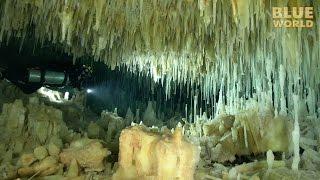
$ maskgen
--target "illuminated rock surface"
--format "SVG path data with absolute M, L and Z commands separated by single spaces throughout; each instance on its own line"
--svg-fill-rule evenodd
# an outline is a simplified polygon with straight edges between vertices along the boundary
M 144 125 L 133 124 L 126 128 L 127 120 L 112 112 L 105 111 L 94 122 L 88 123 L 87 132 L 80 133 L 68 128 L 64 122 L 64 116 L 65 112 L 43 103 L 48 103 L 32 94 L 32 98 L 26 99 L 26 106 L 20 99 L 3 105 L 3 110 L 0 116 L 1 122 L 1 135 L 8 138 L 3 139 L 0 147 L 2 179 L 40 177 L 61 179 L 66 178 L 86 179 L 90 177 L 116 179 L 169 179 L 173 178 L 186 179 L 208 179 L 219 178 L 223 179 L 244 178 L 265 178 L 269 179 L 305 177 L 307 179 L 316 179 L 320 177 L 319 170 L 320 161 L 319 144 L 313 137 L 318 137 L 317 125 L 311 126 L 316 120 L 311 117 L 306 117 L 302 114 L 298 116 L 300 120 L 300 145 L 305 151 L 299 155 L 300 160 L 298 169 L 291 170 L 295 146 L 291 137 L 294 130 L 294 121 L 284 115 L 275 115 L 273 108 L 264 107 L 258 108 L 254 102 L 247 109 L 232 115 L 228 115 L 222 110 L 219 116 L 209 120 L 206 115 L 198 116 L 195 123 L 190 123 L 182 119 L 183 125 L 171 131 L 166 126 L 149 128 Z M 86 135 L 93 136 L 99 139 L 88 139 Z M 300 108 L 298 112 L 303 112 L 305 108 Z M 66 106 L 59 103 L 53 106 Z M 118 152 L 119 149 L 119 159 L 115 156 Z M 245 163 L 241 162 L 242 158 L 246 159 Z M 132 120 L 133 115 L 127 115 Z M 30 111 L 31 106 L 34 110 Z M 291 174 L 300 174 L 295 176 Z
M 21 50 L 27 47 L 40 48 L 50 44 L 67 53 L 77 61 L 87 57 L 104 63 L 112 69 L 119 67 L 137 77 L 137 88 L 154 91 L 154 85 L 162 86 L 165 96 L 156 100 L 167 101 L 184 89 L 188 102 L 179 106 L 185 107 L 185 114 L 166 119 L 161 114 L 150 96 L 142 94 L 146 104 L 138 104 L 136 108 L 128 111 L 127 116 L 120 117 L 116 112 L 104 111 L 96 117 L 89 117 L 85 104 L 86 92 L 78 92 L 71 101 L 64 101 L 60 93 L 42 88 L 42 94 L 25 95 L 16 87 L 0 79 L 0 179 L 31 178 L 42 176 L 51 179 L 75 178 L 82 179 L 113 179 L 144 178 L 167 179 L 178 177 L 184 179 L 320 179 L 320 72 L 320 61 L 319 0 L 310 1 L 304 0 L 275 1 L 251 0 L 183 0 L 124 1 L 90 0 L 1 0 L 0 5 L 0 45 L 4 46 L 15 40 Z M 272 7 L 287 7 L 312 6 L 314 10 L 313 28 L 273 28 Z M 172 133 L 165 125 L 172 129 L 178 122 L 183 124 L 182 136 L 179 129 Z M 126 128 L 132 122 L 159 127 L 145 128 L 138 126 Z M 147 84 L 143 76 L 151 77 L 154 83 Z M 184 139 L 188 139 L 193 143 L 188 143 Z M 117 156 L 120 150 L 119 163 Z
M 182 134 L 182 128 L 177 127 L 173 134 L 169 133 L 154 133 L 142 126 L 134 126 L 123 130 L 120 137 L 119 154 L 119 167 L 113 177 L 114 180 L 123 179 L 150 179 L 148 178 L 157 179 L 192 179 L 195 171 L 196 165 L 199 160 L 199 149 L 197 146 L 193 145 L 185 140 Z

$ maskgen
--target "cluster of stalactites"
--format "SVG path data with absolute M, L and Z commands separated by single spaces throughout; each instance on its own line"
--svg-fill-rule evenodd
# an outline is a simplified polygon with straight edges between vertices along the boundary
M 28 34 L 32 30 L 37 41 L 40 45 L 47 41 L 63 44 L 64 49 L 76 58 L 86 54 L 104 62 L 111 67 L 126 65 L 130 71 L 147 73 L 156 81 L 164 85 L 169 98 L 175 85 L 182 83 L 189 84 L 197 84 L 201 86 L 200 94 L 191 94 L 204 100 L 212 107 L 221 107 L 226 106 L 228 113 L 233 113 L 246 107 L 246 99 L 255 98 L 262 105 L 271 104 L 275 107 L 276 113 L 286 114 L 294 108 L 292 99 L 293 95 L 298 95 L 300 99 L 307 99 L 309 110 L 311 114 L 319 113 L 316 104 L 320 102 L 319 91 L 320 76 L 319 33 L 319 19 L 315 13 L 315 26 L 310 29 L 298 29 L 272 28 L 271 10 L 272 6 L 287 6 L 282 1 L 222 0 L 168 0 L 140 1 L 74 0 L 5 0 L 0 2 L 0 41 L 5 42 L 12 36 L 21 37 L 21 43 Z M 319 9 L 319 4 L 315 1 L 298 0 L 289 2 L 288 6 L 313 6 L 315 10 Z M 219 113 L 219 108 L 214 108 L 213 114 Z

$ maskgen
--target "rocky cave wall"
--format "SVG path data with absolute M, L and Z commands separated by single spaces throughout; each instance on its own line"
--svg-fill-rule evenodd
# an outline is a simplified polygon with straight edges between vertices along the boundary
M 266 107 L 259 109 L 257 102 L 251 109 L 240 112 L 235 115 L 221 114 L 213 120 L 204 115 L 198 118 L 195 123 L 190 123 L 184 118 L 177 122 L 171 122 L 174 129 L 170 129 L 155 118 L 151 105 L 140 119 L 140 124 L 133 123 L 136 115 L 129 110 L 125 118 L 119 117 L 116 113 L 104 111 L 100 116 L 91 117 L 81 101 L 82 96 L 80 93 L 78 98 L 63 102 L 51 101 L 49 97 L 37 93 L 29 95 L 14 93 L 12 99 L 3 104 L 0 119 L 0 134 L 2 138 L 0 149 L 0 162 L 1 179 L 27 178 L 46 179 L 81 179 L 104 178 L 117 180 L 122 179 L 166 179 L 174 177 L 178 179 L 234 179 L 259 178 L 274 179 L 285 178 L 294 179 L 303 177 L 305 179 L 316 179 L 320 177 L 320 163 L 319 124 L 310 117 L 300 118 L 300 131 L 298 149 L 303 149 L 302 154 L 295 155 L 296 145 L 294 122 L 285 116 L 275 116 L 273 107 Z M 1 81 L 3 95 L 10 93 L 16 87 Z M 297 170 L 294 159 L 299 158 Z M 76 123 L 85 124 L 77 127 Z
M 2 106 L 1 127 L 6 139 L 1 145 L 3 156 L 1 163 L 5 178 L 54 175 L 63 176 L 89 176 L 94 175 L 120 178 L 124 175 L 139 179 L 149 176 L 156 178 L 167 177 L 161 171 L 182 179 L 183 175 L 167 171 L 157 160 L 158 156 L 154 147 L 160 146 L 161 150 L 170 152 L 165 157 L 184 158 L 185 153 L 192 153 L 190 163 L 199 163 L 195 169 L 193 164 L 181 165 L 194 173 L 196 179 L 221 178 L 227 179 L 244 178 L 293 178 L 319 179 L 319 146 L 320 86 L 319 1 L 250 1 L 246 0 L 232 1 L 215 0 L 211 1 L 200 0 L 162 1 L 109 1 L 101 0 L 93 1 L 83 0 L 77 1 L 31 0 L 5 0 L 0 2 L 0 41 L 5 44 L 12 36 L 20 38 L 22 48 L 24 39 L 31 34 L 39 46 L 47 42 L 61 46 L 76 59 L 86 54 L 112 67 L 123 65 L 131 72 L 148 74 L 165 89 L 168 99 L 180 83 L 186 85 L 192 99 L 185 109 L 186 117 L 180 120 L 182 125 L 171 131 L 156 120 L 152 108 L 148 108 L 142 117 L 136 118 L 136 122 L 142 121 L 147 126 L 158 125 L 150 128 L 135 124 L 127 131 L 121 131 L 137 114 L 128 111 L 126 118 L 122 118 L 111 112 L 105 112 L 93 122 L 85 121 L 84 127 L 75 131 L 67 128 L 68 120 L 62 117 L 63 112 L 58 107 L 63 105 L 43 104 L 41 100 L 27 97 L 23 100 L 14 100 Z M 273 28 L 271 10 L 275 6 L 314 6 L 314 27 L 307 29 Z M 179 147 L 190 140 L 193 147 L 200 147 L 200 151 L 180 151 Z M 119 163 L 103 162 L 117 150 L 124 153 L 119 155 Z M 211 114 L 206 114 L 201 107 L 199 101 L 204 101 L 212 109 Z M 236 165 L 237 160 L 243 156 L 249 159 L 247 164 Z M 152 148 L 151 157 L 144 155 L 144 148 Z M 121 174 L 121 168 L 130 167 L 130 174 Z M 125 164 L 120 157 L 129 157 L 133 162 Z M 85 115 L 84 107 L 73 112 Z M 91 157 L 88 148 L 95 149 L 96 154 Z M 133 139 L 127 138 L 126 133 L 130 134 L 134 132 Z M 126 148 L 135 151 L 131 154 Z M 54 141 L 50 137 L 58 137 Z M 149 166 L 150 161 L 155 167 Z
M 3 44 L 10 40 L 10 36 L 20 37 L 22 49 L 25 38 L 31 34 L 38 46 L 48 42 L 57 45 L 62 46 L 64 50 L 74 56 L 74 60 L 81 56 L 88 55 L 112 67 L 125 65 L 129 71 L 136 73 L 142 72 L 149 75 L 157 82 L 161 83 L 165 89 L 168 99 L 178 84 L 184 84 L 190 87 L 191 97 L 197 100 L 191 102 L 188 108 L 193 120 L 199 112 L 198 100 L 203 100 L 212 107 L 211 117 L 216 116 L 220 112 L 223 104 L 228 113 L 234 113 L 247 107 L 247 99 L 254 98 L 263 106 L 270 103 L 274 106 L 276 114 L 293 114 L 294 105 L 293 96 L 298 95 L 298 101 L 307 101 L 308 111 L 311 115 L 319 115 L 319 48 L 319 1 L 298 0 L 282 1 L 250 1 L 246 0 L 234 1 L 215 0 L 211 1 L 202 0 L 198 1 L 189 0 L 171 1 L 111 1 L 101 0 L 97 1 L 83 0 L 79 1 L 23 0 L 6 0 L 0 2 L 1 23 L 0 40 Z M 272 8 L 276 6 L 286 6 L 290 8 L 300 6 L 312 6 L 314 10 L 313 27 L 300 29 L 290 28 L 273 28 Z M 192 82 L 200 85 L 199 90 L 192 88 Z

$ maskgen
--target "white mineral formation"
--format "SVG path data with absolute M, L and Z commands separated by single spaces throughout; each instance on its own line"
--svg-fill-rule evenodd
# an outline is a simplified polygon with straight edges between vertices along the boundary
M 320 167 L 320 152 L 312 149 L 306 149 L 302 155 L 301 157 L 302 165 L 303 169 L 307 169 L 313 171 L 317 171 Z
M 235 155 L 245 155 L 263 153 L 267 152 L 269 150 L 280 152 L 288 152 L 290 148 L 289 146 L 290 142 L 290 135 L 289 130 L 291 125 L 288 119 L 281 116 L 275 117 L 270 113 L 263 117 L 259 116 L 259 109 L 249 109 L 233 116 L 234 115 L 220 115 L 212 122 L 198 123 L 202 128 L 205 137 L 196 140 L 208 144 L 202 148 L 203 154 L 213 161 L 223 162 L 235 160 Z M 191 128 L 187 134 L 196 134 L 191 131 L 198 131 Z
M 275 159 L 273 152 L 270 150 L 268 150 L 266 155 L 267 157 L 268 170 L 272 169 L 274 161 L 274 157 Z
M 305 179 L 319 179 L 320 122 L 320 78 L 319 13 L 320 5 L 319 0 L 288 0 L 266 1 L 244 0 L 184 0 L 154 0 L 150 1 L 136 0 L 132 1 L 80 0 L 0 0 L 0 45 L 10 44 L 17 39 L 21 44 L 21 49 L 25 46 L 34 46 L 37 50 L 48 44 L 59 44 L 60 50 L 74 57 L 74 61 L 87 56 L 103 62 L 113 69 L 117 66 L 136 75 L 140 86 L 147 89 L 142 75 L 147 75 L 164 88 L 165 100 L 169 99 L 180 88 L 186 88 L 190 104 L 186 110 L 185 134 L 197 141 L 202 148 L 201 157 L 204 161 L 201 167 L 212 166 L 212 162 L 222 162 L 235 160 L 235 155 L 264 154 L 269 150 L 287 152 L 293 162 L 287 167 L 284 161 L 273 161 L 271 169 L 272 155 L 266 160 L 222 168 L 205 169 L 203 179 L 214 179 L 217 169 L 221 171 L 218 179 L 293 179 L 301 177 Z M 63 170 L 57 159 L 57 154 L 72 171 L 77 161 L 80 175 L 83 168 L 104 170 L 102 161 L 108 153 L 97 140 L 92 141 L 80 139 L 84 135 L 77 132 L 78 124 L 70 123 L 75 130 L 68 129 L 62 118 L 73 116 L 74 122 L 82 123 L 84 111 L 70 110 L 71 116 L 56 108 L 43 104 L 38 98 L 30 99 L 29 103 L 24 97 L 17 101 L 14 97 L 21 94 L 17 87 L 0 86 L 0 106 L 2 110 L 0 117 L 0 179 L 28 178 L 34 175 L 40 176 L 51 175 Z M 167 128 L 162 128 L 164 133 L 153 133 L 143 128 L 132 127 L 124 130 L 120 138 L 120 155 L 119 168 L 113 178 L 121 178 L 125 175 L 130 178 L 170 179 L 175 178 L 192 179 L 197 158 L 196 147 L 178 138 L 180 133 L 170 134 Z M 310 20 L 314 26 L 309 28 L 276 28 L 272 16 L 273 7 L 288 7 L 291 13 L 295 7 L 310 6 L 313 10 Z M 114 114 L 104 112 L 96 124 L 100 127 L 99 134 L 107 144 L 117 150 L 119 135 L 127 122 Z M 142 121 L 149 126 L 155 125 L 161 126 L 150 102 L 142 118 L 137 110 L 134 121 L 138 123 Z M 78 104 L 81 110 L 85 110 L 86 93 L 77 93 L 71 102 Z M 48 148 L 48 155 L 43 159 L 37 155 L 38 159 L 29 154 L 38 146 Z M 39 90 L 54 102 L 64 102 L 58 93 Z M 96 125 L 80 129 L 90 131 L 89 136 L 97 136 Z M 207 111 L 213 120 L 201 117 L 201 108 Z M 293 23 L 292 18 L 280 18 L 286 22 Z M 300 163 L 300 149 L 304 150 Z M 51 179 L 62 179 L 61 174 Z M 267 178 L 262 174 L 269 169 Z M 100 155 L 96 160 L 93 155 Z M 92 154 L 91 149 L 98 151 Z M 302 18 L 298 25 L 306 19 Z M 188 165 L 176 166 L 184 163 Z M 53 148 L 52 143 L 58 148 Z
M 228 179 L 237 179 L 242 174 L 252 174 L 260 170 L 266 169 L 268 168 L 268 164 L 267 161 L 257 161 L 259 162 L 246 163 L 239 165 L 236 166 L 230 169 L 229 173 L 227 177 L 224 178 Z M 285 162 L 283 161 L 274 161 L 273 166 L 274 168 L 278 168 L 285 167 Z
M 158 179 L 193 179 L 197 163 L 199 159 L 199 148 L 185 140 L 182 134 L 182 128 L 177 127 L 173 134 L 164 134 L 153 132 L 142 126 L 132 126 L 132 127 L 125 129 L 121 132 L 120 141 L 119 167 L 113 177 L 114 180 L 127 179 L 149 179 L 147 178 Z
M 293 98 L 294 102 L 294 118 L 295 116 L 294 123 L 294 128 L 292 132 L 292 136 L 293 150 L 293 159 L 292 166 L 291 166 L 293 170 L 298 170 L 299 166 L 300 158 L 299 150 L 300 152 L 300 136 L 299 119 L 299 96 L 295 95 Z
M 96 139 L 92 139 L 82 138 L 71 143 L 69 148 L 63 150 L 60 154 L 60 161 L 64 164 L 69 165 L 71 164 L 73 159 L 74 159 L 78 162 L 79 166 L 86 169 L 86 171 L 103 171 L 104 169 L 104 165 L 103 163 L 104 159 L 111 153 L 107 150 L 109 149 L 104 148 L 102 144 Z

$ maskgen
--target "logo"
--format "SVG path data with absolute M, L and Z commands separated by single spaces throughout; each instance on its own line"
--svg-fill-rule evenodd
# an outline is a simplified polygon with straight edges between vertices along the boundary
M 277 28 L 284 28 L 282 27 L 289 28 L 312 28 L 314 24 L 313 17 L 314 19 L 314 8 L 312 7 L 290 7 L 292 8 L 286 7 L 273 7 L 272 10 L 273 22 L 273 26 Z

